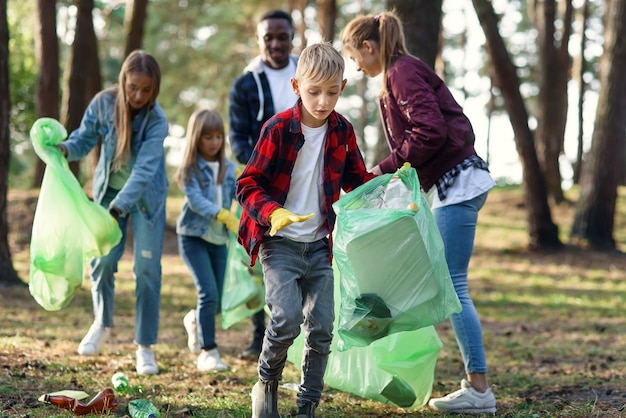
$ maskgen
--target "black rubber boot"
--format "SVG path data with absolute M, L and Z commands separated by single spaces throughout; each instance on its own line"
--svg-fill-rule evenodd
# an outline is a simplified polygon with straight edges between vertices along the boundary
M 278 382 L 277 380 L 265 381 L 259 380 L 254 386 L 251 393 L 252 403 L 252 418 L 280 418 L 277 405 L 277 394 Z
M 299 407 L 298 413 L 296 418 L 315 418 L 315 410 L 317 406 L 317 404 L 312 402 L 308 402 L 303 406 Z

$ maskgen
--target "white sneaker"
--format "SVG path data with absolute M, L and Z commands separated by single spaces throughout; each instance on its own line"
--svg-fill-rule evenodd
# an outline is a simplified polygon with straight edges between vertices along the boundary
M 80 343 L 77 350 L 80 355 L 89 356 L 97 355 L 102 345 L 110 336 L 111 328 L 102 326 L 94 323 L 91 326 L 89 330 L 85 336 Z
M 197 354 L 201 352 L 200 344 L 198 338 L 198 333 L 195 313 L 195 309 L 191 309 L 184 317 L 183 322 L 185 328 L 188 335 L 188 347 L 191 352 Z
M 203 350 L 197 359 L 197 370 L 205 372 L 215 372 L 228 370 L 228 368 L 221 359 L 217 347 L 208 351 Z
M 136 352 L 136 370 L 138 374 L 149 375 L 158 374 L 159 370 L 155 360 L 154 354 L 150 346 L 140 345 Z
M 460 389 L 441 398 L 433 398 L 427 403 L 432 409 L 443 412 L 474 414 L 487 413 L 496 413 L 496 400 L 494 395 L 489 387 L 486 392 L 482 393 L 475 390 L 467 380 L 463 379 L 461 382 L 461 389 Z

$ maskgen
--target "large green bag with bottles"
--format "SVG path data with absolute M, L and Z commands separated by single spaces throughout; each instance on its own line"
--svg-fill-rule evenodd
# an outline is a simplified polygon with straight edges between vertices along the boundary
M 423 406 L 430 397 L 434 380 L 434 372 L 439 352 L 442 344 L 433 325 L 416 330 L 396 333 L 381 337 L 367 346 L 353 347 L 346 351 L 339 351 L 337 334 L 332 340 L 330 353 L 324 379 L 325 384 L 335 389 L 387 404 L 391 404 L 404 408 L 417 408 Z M 305 335 L 302 331 L 288 351 L 288 360 L 297 366 L 301 366 Z M 334 262 L 335 288 L 335 330 L 338 325 L 338 315 L 340 300 L 340 273 Z
M 249 317 L 265 307 L 265 290 L 261 263 L 257 260 L 254 267 L 249 267 L 250 259 L 244 247 L 238 243 L 236 234 L 230 234 L 230 239 L 228 247 L 228 251 L 221 303 L 222 328 L 227 329 L 238 322 Z M 240 219 L 242 210 L 241 205 L 237 205 L 236 216 Z
M 406 165 L 394 173 L 378 176 L 342 197 L 332 205 L 337 215 L 333 238 L 333 255 L 340 272 L 341 296 L 338 328 L 338 350 L 365 346 L 385 336 L 399 332 L 415 330 L 442 322 L 451 314 L 461 310 L 461 306 L 452 283 L 445 257 L 443 242 L 431 212 L 423 196 L 416 170 Z
M 221 300 L 221 308 L 222 328 L 227 329 L 238 322 L 249 317 L 264 308 L 265 289 L 261 267 L 258 260 L 254 268 L 249 267 L 250 259 L 242 245 L 237 242 L 236 234 L 230 234 L 223 289 Z M 240 216 L 240 210 L 237 215 Z
M 34 217 L 30 247 L 30 261 L 29 290 L 34 299 L 47 311 L 57 311 L 67 306 L 73 298 L 76 289 L 81 286 L 86 266 L 90 259 L 108 254 L 121 240 L 122 233 L 116 222 L 106 209 L 90 200 L 69 168 L 67 161 L 56 145 L 65 139 L 67 132 L 59 122 L 50 118 L 41 118 L 36 121 L 30 131 L 30 136 L 36 153 L 46 165 Z

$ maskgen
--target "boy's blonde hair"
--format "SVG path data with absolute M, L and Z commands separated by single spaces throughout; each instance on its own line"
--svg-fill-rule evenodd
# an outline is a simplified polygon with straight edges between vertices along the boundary
M 344 59 L 340 53 L 329 43 L 317 43 L 306 47 L 300 54 L 295 75 L 296 80 L 307 79 L 317 82 L 322 82 L 339 78 L 343 79 L 345 64 Z

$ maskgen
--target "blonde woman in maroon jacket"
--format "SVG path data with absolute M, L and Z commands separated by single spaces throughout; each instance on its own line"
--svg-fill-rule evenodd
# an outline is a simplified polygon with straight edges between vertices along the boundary
M 495 185 L 486 164 L 476 153 L 474 146 L 474 133 L 470 122 L 444 83 L 428 65 L 407 52 L 401 21 L 394 12 L 385 12 L 378 15 L 360 16 L 348 23 L 342 34 L 344 53 L 356 63 L 358 69 L 371 78 L 383 73 L 383 81 L 379 99 L 380 114 L 391 154 L 371 169 L 374 174 L 394 172 L 407 161 L 416 169 L 423 189 L 427 195 L 437 224 L 444 242 L 446 258 L 454 286 L 462 305 L 462 311 L 450 317 L 463 360 L 467 377 L 461 381 L 461 389 L 441 398 L 431 398 L 429 407 L 439 411 L 470 413 L 492 413 L 496 411 L 496 400 L 487 382 L 487 368 L 482 337 L 481 323 L 468 290 L 468 267 L 473 248 L 478 212 L 486 200 L 488 191 Z

